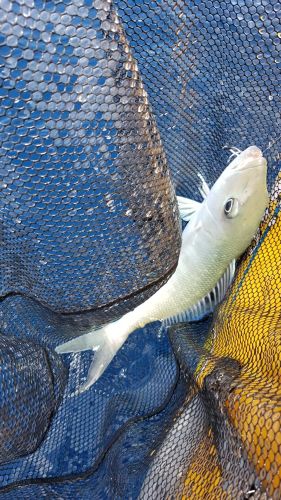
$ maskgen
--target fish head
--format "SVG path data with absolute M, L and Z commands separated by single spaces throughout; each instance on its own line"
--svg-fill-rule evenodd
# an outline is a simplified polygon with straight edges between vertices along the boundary
M 259 148 L 255 146 L 250 146 L 239 154 L 236 157 L 225 169 L 216 182 L 210 191 L 206 199 L 206 203 L 208 208 L 207 212 L 211 216 L 212 222 L 216 224 L 218 238 L 224 246 L 225 252 L 229 253 L 229 259 L 238 258 L 246 249 L 250 243 L 258 227 L 268 202 L 267 179 L 267 162 Z

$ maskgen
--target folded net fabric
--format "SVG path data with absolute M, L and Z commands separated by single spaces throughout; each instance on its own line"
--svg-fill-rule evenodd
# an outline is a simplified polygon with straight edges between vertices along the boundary
M 274 184 L 280 165 L 280 102 L 278 98 L 280 75 L 280 6 L 278 2 L 256 1 L 209 2 L 153 1 L 17 1 L 2 0 L 0 7 L 0 115 L 1 137 L 0 161 L 1 181 L 1 299 L 0 493 L 3 498 L 136 498 L 143 495 L 158 498 L 171 494 L 191 498 L 214 498 L 257 490 L 255 494 L 279 495 L 280 445 L 273 414 L 261 415 L 260 405 L 243 400 L 249 392 L 263 402 L 267 380 L 274 380 L 270 405 L 278 407 L 279 389 L 272 362 L 271 373 L 265 361 L 256 377 L 254 356 L 256 337 L 262 333 L 247 337 L 247 359 L 210 341 L 208 322 L 189 327 L 197 330 L 196 342 L 186 344 L 186 336 L 172 335 L 172 343 L 181 341 L 185 357 L 177 362 L 166 331 L 156 323 L 132 334 L 101 379 L 86 394 L 78 395 L 76 390 L 85 379 L 92 353 L 56 357 L 52 348 L 91 327 L 115 319 L 148 297 L 164 283 L 175 269 L 180 245 L 180 230 L 174 193 L 200 200 L 198 172 L 211 185 L 226 165 L 229 145 L 242 149 L 254 143 L 264 151 L 269 163 L 269 187 Z M 157 460 L 176 415 L 189 405 L 192 400 L 192 441 L 177 454 L 167 446 L 174 467 L 169 468 L 170 488 L 158 491 Z M 214 399 L 213 382 L 205 378 L 217 364 L 228 379 L 240 380 L 235 360 L 249 369 L 230 401 L 225 393 L 216 408 L 204 418 L 205 391 L 208 401 Z M 277 267 L 271 269 L 271 252 L 281 255 L 275 235 L 261 263 L 255 260 L 258 270 L 243 294 L 255 297 L 252 284 L 266 276 L 267 303 L 276 312 Z M 216 439 L 231 435 L 228 450 L 243 449 L 245 459 L 239 470 L 231 452 L 222 456 L 213 443 L 214 436 L 204 432 L 214 423 L 225 423 Z M 251 320 L 256 324 L 260 315 L 273 318 L 260 301 L 251 318 L 247 311 L 234 329 L 242 344 Z M 265 418 L 259 433 L 273 429 L 277 450 L 271 448 L 268 433 L 262 445 L 246 418 L 255 406 L 258 419 Z M 268 333 L 266 343 L 259 342 L 259 350 L 275 359 L 279 336 Z M 222 339 L 232 339 L 233 329 L 228 330 L 223 304 L 220 315 Z M 236 489 L 231 485 L 231 471 L 242 478 Z M 188 429 L 179 429 L 179 441 L 188 442 Z M 267 222 L 268 237 L 280 227 Z M 220 357 L 231 359 L 229 368 L 219 364 Z M 240 297 L 234 292 L 231 309 Z M 182 481 L 176 477 L 179 461 Z

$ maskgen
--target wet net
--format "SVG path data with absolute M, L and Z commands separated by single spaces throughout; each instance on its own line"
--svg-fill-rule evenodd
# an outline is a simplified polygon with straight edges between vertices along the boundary
M 0 315 L 0 498 L 11 499 L 50 498 L 54 499 L 281 498 L 280 363 L 281 252 L 280 247 L 280 89 L 281 7 L 278 1 L 250 0 L 224 2 L 165 0 L 146 1 L 66 0 L 0 0 L 0 184 L 1 292 Z M 268 160 L 271 203 L 252 246 L 242 260 L 230 292 L 212 318 L 171 327 L 169 331 L 155 323 L 133 333 L 103 375 L 89 391 L 78 395 L 77 388 L 84 382 L 93 354 L 89 352 L 59 357 L 53 347 L 95 326 L 118 318 L 154 293 L 174 272 L 180 247 L 180 228 L 175 193 L 201 201 L 199 172 L 210 186 L 224 169 L 229 155 L 225 147 L 234 146 L 243 149 L 252 144 L 259 146 Z

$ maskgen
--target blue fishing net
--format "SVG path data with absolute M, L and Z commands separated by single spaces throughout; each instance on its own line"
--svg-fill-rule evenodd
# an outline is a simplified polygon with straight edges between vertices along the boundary
M 280 103 L 278 96 L 280 86 L 281 10 L 279 2 L 263 0 L 233 0 L 229 2 L 165 0 L 145 1 L 63 0 L 2 0 L 0 4 L 0 120 L 1 226 L 0 383 L 0 495 L 4 498 L 116 499 L 137 498 L 165 432 L 194 384 L 177 362 L 166 331 L 156 323 L 132 334 L 104 374 L 88 392 L 79 395 L 77 389 L 84 382 L 92 356 L 91 352 L 58 357 L 53 350 L 56 345 L 120 316 L 146 299 L 164 283 L 175 269 L 180 246 L 180 228 L 175 193 L 201 201 L 199 173 L 210 186 L 225 167 L 229 154 L 226 147 L 233 146 L 243 149 L 254 143 L 264 151 L 269 167 L 269 186 L 277 175 L 280 164 Z M 202 345 L 210 327 L 207 321 L 193 327 Z M 184 353 L 192 372 L 199 360 L 188 348 Z M 199 438 L 202 415 L 195 404 L 193 414 Z M 149 498 L 164 498 L 152 487 L 141 494 Z

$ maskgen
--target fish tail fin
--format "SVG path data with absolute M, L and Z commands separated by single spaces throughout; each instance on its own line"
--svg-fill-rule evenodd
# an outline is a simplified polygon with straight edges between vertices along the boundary
M 98 344 L 102 341 L 102 339 L 104 328 L 94 331 L 88 333 L 81 336 L 75 338 L 56 347 L 55 351 L 59 354 L 71 353 L 75 353 L 88 350 L 95 350 L 98 348 Z
M 80 387 L 80 392 L 83 392 L 89 389 L 100 377 L 106 369 L 120 348 L 123 344 L 125 340 L 121 339 L 121 342 L 117 342 L 115 338 L 113 343 L 112 340 L 108 335 L 104 335 L 102 340 L 97 348 L 92 362 L 89 369 L 86 382 Z
M 128 333 L 121 330 L 118 331 L 118 321 L 115 322 L 97 330 L 92 331 L 86 334 L 58 346 L 55 351 L 59 354 L 79 352 L 91 349 L 95 352 L 94 358 L 90 366 L 85 384 L 80 388 L 80 392 L 83 392 L 90 388 L 99 378 L 103 373 L 127 338 L 130 332 Z

